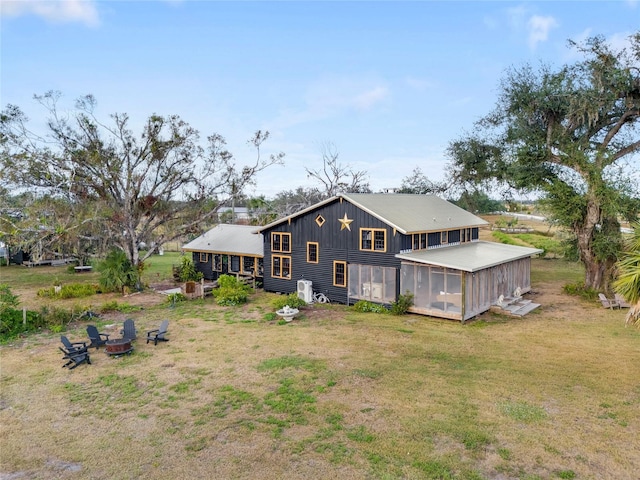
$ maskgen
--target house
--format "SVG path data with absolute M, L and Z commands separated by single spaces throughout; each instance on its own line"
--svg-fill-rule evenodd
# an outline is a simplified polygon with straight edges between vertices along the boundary
M 231 274 L 261 279 L 263 272 L 263 247 L 262 236 L 254 234 L 256 226 L 228 224 L 219 224 L 213 228 L 182 247 L 183 252 L 192 252 L 192 257 L 195 268 L 202 273 L 205 280 L 217 280 L 221 274 Z
M 410 312 L 464 321 L 478 315 L 504 299 L 530 291 L 530 258 L 543 251 L 537 249 L 479 241 L 479 229 L 489 223 L 437 196 L 401 194 L 340 194 L 256 230 L 263 235 L 265 272 L 262 285 L 266 291 L 286 293 L 297 292 L 308 300 L 309 290 L 324 293 L 332 302 L 352 304 L 362 299 L 388 305 L 407 292 L 415 296 Z

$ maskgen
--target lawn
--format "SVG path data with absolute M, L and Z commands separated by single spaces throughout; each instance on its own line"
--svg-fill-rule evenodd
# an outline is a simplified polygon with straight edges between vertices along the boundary
M 578 281 L 583 273 L 577 265 L 554 259 L 535 259 L 532 266 L 533 291 L 528 296 L 543 306 L 520 320 L 489 313 L 467 324 L 414 315 L 397 316 L 359 313 L 338 305 L 308 307 L 288 325 L 272 319 L 271 294 L 257 292 L 243 308 L 217 307 L 211 298 L 169 305 L 160 294 L 144 293 L 121 299 L 144 310 L 99 318 L 100 330 L 117 336 L 124 317 L 134 318 L 140 335 L 169 318 L 169 342 L 152 345 L 138 338 L 133 355 L 116 358 L 91 350 L 92 364 L 63 370 L 58 335 L 43 332 L 0 347 L 0 478 L 75 479 L 179 478 L 220 479 L 639 479 L 640 453 L 640 330 L 624 327 L 624 311 L 613 311 L 562 293 L 562 285 Z M 50 284 L 54 271 L 13 267 L 0 270 L 0 283 L 8 281 L 28 306 L 43 301 L 28 292 Z M 146 281 L 170 279 L 171 257 L 153 257 Z M 77 323 L 66 332 L 71 340 L 85 339 L 85 323 Z M 93 273 L 72 276 L 94 282 Z M 104 299 L 97 296 L 89 301 L 98 304 Z

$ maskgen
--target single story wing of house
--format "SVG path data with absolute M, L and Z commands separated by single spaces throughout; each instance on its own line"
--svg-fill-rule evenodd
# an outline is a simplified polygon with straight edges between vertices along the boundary
M 298 292 L 299 296 L 310 302 L 314 291 L 324 293 L 332 302 L 352 304 L 362 300 L 391 305 L 402 294 L 412 293 L 414 302 L 410 312 L 464 321 L 478 315 L 503 299 L 523 294 L 530 290 L 530 273 L 531 257 L 543 251 L 538 249 L 479 241 L 479 229 L 487 225 L 486 221 L 436 196 L 400 194 L 341 194 L 259 228 L 252 227 L 256 233 L 262 233 L 264 267 L 263 287 L 267 291 L 286 293 Z
M 263 274 L 263 244 L 262 235 L 255 234 L 256 226 L 228 224 L 220 224 L 184 245 L 181 249 L 186 252 L 192 252 L 192 257 L 195 268 L 202 273 L 206 280 L 217 280 L 221 274 L 232 274 L 260 279 Z

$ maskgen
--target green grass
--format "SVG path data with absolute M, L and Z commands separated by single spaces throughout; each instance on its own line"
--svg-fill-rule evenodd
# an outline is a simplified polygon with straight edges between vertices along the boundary
M 82 478 L 121 478 L 123 461 L 138 478 L 172 479 L 188 471 L 194 478 L 250 478 L 260 471 L 260 478 L 466 479 L 513 478 L 523 479 L 598 478 L 598 472 L 609 472 L 612 478 L 633 478 L 640 460 L 625 453 L 638 450 L 640 387 L 634 366 L 640 331 L 624 327 L 623 313 L 579 303 L 563 293 L 562 285 L 580 278 L 582 268 L 564 260 L 536 259 L 532 266 L 533 289 L 542 306 L 538 315 L 515 319 L 488 314 L 468 325 L 426 317 L 378 315 L 336 305 L 307 309 L 305 322 L 279 327 L 275 320 L 265 321 L 275 295 L 258 293 L 241 307 L 219 307 L 210 299 L 185 302 L 172 308 L 163 303 L 125 314 L 134 318 L 139 331 L 157 327 L 159 319 L 170 319 L 169 342 L 154 347 L 139 340 L 132 355 L 114 359 L 92 349 L 92 363 L 70 371 L 60 368 L 58 337 L 46 331 L 23 339 L 19 343 L 0 347 L 2 366 L 0 370 L 0 435 L 9 439 L 0 450 L 3 473 L 19 473 L 36 478 L 57 478 L 61 475 L 47 466 L 47 459 L 72 459 L 83 464 Z M 84 323 L 69 331 L 70 339 L 84 336 Z M 95 464 L 93 458 L 119 459 Z M 126 299 L 134 305 L 136 295 Z

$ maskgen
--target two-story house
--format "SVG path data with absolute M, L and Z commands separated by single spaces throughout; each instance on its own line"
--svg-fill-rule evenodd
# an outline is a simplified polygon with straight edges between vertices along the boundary
M 479 231 L 487 222 L 447 201 L 431 195 L 381 194 L 340 194 L 258 229 L 263 236 L 265 269 L 263 283 L 265 291 L 288 293 L 297 291 L 307 299 L 310 290 L 323 293 L 333 302 L 348 304 L 363 300 L 386 304 L 396 301 L 399 295 L 409 292 L 415 296 L 411 312 L 464 321 L 488 310 L 495 302 L 530 291 L 530 258 L 542 251 L 537 249 L 479 241 Z

